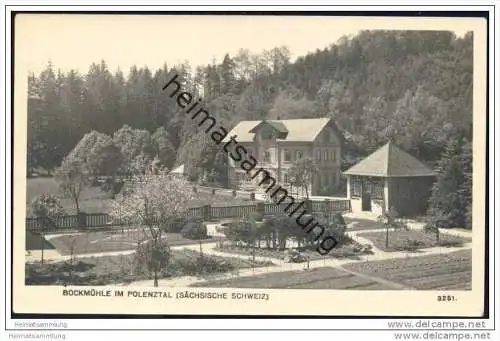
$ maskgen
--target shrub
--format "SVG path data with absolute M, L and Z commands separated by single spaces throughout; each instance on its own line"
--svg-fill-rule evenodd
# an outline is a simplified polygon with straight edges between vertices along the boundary
M 30 202 L 30 207 L 34 215 L 38 217 L 55 217 L 66 214 L 66 213 L 59 200 L 56 196 L 49 194 L 41 194 L 33 199 L 31 203 Z
M 167 222 L 161 225 L 161 229 L 166 232 L 169 233 L 179 233 L 186 224 L 188 222 L 188 218 L 186 217 L 180 217 L 173 220 L 174 221 Z
M 236 190 L 232 190 L 232 194 L 235 198 L 237 195 L 237 194 Z
M 207 237 L 207 227 L 202 222 L 196 221 L 190 221 L 182 228 L 181 232 L 181 234 L 184 238 L 191 239 L 206 239 Z
M 253 212 L 249 214 L 249 219 L 256 222 L 259 221 L 257 222 L 263 221 L 263 214 L 262 214 L 259 212 Z
M 145 242 L 140 244 L 136 249 L 134 256 L 135 266 L 135 270 L 136 274 L 158 273 L 165 272 L 168 266 L 171 255 L 170 247 L 164 240 L 160 240 L 155 243 L 152 241 Z
M 176 260 L 173 265 L 173 272 L 184 275 L 198 275 L 202 273 L 211 273 L 226 272 L 234 270 L 235 266 L 226 260 L 215 257 L 183 257 Z
M 407 238 L 404 242 L 403 245 L 403 249 L 409 251 L 414 251 L 426 245 L 425 244 L 425 243 L 421 241 L 420 240 Z

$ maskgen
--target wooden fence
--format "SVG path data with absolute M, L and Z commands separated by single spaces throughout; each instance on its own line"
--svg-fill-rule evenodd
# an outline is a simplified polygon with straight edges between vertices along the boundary
M 26 227 L 28 231 L 37 232 L 43 229 L 47 232 L 54 232 L 66 230 L 86 230 L 104 228 L 108 227 L 126 225 L 126 223 L 113 220 L 107 213 L 89 214 L 83 213 L 79 215 L 73 215 L 61 216 L 53 218 L 26 218 Z M 279 205 L 272 203 L 265 203 L 261 202 L 256 204 L 220 207 L 210 206 L 193 207 L 187 210 L 186 216 L 200 218 L 206 221 L 228 218 L 244 217 L 256 212 L 263 214 L 275 214 L 284 212 L 287 207 L 286 202 Z M 323 201 L 315 200 L 311 200 L 303 205 L 303 209 L 307 210 L 312 213 L 325 212 L 349 212 L 351 209 L 349 200 L 327 200 Z

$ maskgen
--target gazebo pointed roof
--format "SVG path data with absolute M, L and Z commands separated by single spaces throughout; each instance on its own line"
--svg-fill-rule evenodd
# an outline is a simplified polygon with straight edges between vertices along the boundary
M 377 177 L 423 177 L 436 176 L 435 172 L 418 160 L 389 141 L 389 142 L 355 165 L 342 174 L 349 175 L 372 176 Z

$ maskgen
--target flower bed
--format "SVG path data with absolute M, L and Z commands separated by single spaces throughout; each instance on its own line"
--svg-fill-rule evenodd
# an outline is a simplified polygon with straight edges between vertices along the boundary
M 42 265 L 38 263 L 29 263 L 25 264 L 26 278 L 26 285 L 105 285 L 152 279 L 152 273 L 145 271 L 135 271 L 134 255 L 122 255 L 120 256 L 93 257 L 75 261 L 72 265 L 68 262 L 48 263 Z M 238 258 L 212 256 L 204 255 L 200 261 L 199 252 L 188 250 L 177 251 L 173 250 L 168 266 L 159 278 L 169 278 L 190 275 L 203 275 L 233 271 L 246 268 L 268 266 L 273 266 L 271 262 L 258 262 L 252 263 L 252 261 Z
M 378 249 L 389 252 L 400 251 L 412 251 L 434 247 L 459 247 L 472 240 L 469 238 L 464 238 L 447 234 L 441 233 L 439 244 L 437 243 L 435 234 L 426 232 L 422 230 L 403 230 L 399 231 L 389 231 L 389 247 L 386 249 L 386 231 L 377 232 L 361 233 L 357 236 L 370 240 L 374 245 Z

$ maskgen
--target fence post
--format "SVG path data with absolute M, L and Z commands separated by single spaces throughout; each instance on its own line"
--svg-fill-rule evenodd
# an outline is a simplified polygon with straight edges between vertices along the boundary
M 84 212 L 79 212 L 77 215 L 78 227 L 86 227 L 87 219 L 87 214 Z
M 211 219 L 211 205 L 209 204 L 203 206 L 203 217 L 204 221 L 210 221 Z
M 311 199 L 305 199 L 304 202 L 306 210 L 309 214 L 312 214 L 313 212 L 312 207 L 312 203 Z
M 264 216 L 265 212 L 265 203 L 263 202 L 257 202 L 256 206 L 256 210 L 257 214 L 261 215 L 259 216 Z

